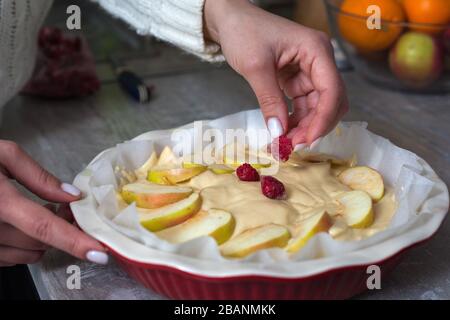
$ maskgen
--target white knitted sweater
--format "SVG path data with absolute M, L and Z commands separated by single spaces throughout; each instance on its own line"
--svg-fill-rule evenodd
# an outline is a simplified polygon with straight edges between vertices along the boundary
M 208 61 L 222 61 L 223 57 L 220 52 L 220 48 L 217 44 L 205 42 L 203 31 L 203 10 L 204 0 L 92 0 L 97 2 L 111 14 L 122 19 L 136 29 L 139 34 L 146 35 L 153 35 L 158 38 L 173 44 Z M 0 0 L 0 120 L 2 106 L 15 95 L 24 85 L 31 75 L 34 65 L 37 47 L 37 33 L 46 16 L 53 0 Z

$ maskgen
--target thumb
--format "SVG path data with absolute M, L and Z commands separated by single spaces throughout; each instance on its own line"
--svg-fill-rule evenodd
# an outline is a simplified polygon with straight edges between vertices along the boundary
M 275 66 L 271 65 L 266 65 L 266 66 L 254 69 L 244 76 L 252 88 L 256 96 L 272 138 L 272 140 L 282 135 L 287 131 L 288 125 L 288 109 L 285 100 L 285 96 L 279 85 L 277 76 Z

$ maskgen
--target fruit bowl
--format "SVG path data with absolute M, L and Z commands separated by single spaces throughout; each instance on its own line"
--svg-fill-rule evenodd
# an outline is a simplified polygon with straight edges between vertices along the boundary
M 389 89 L 422 93 L 441 93 L 450 92 L 450 3 L 448 4 L 449 18 L 446 23 L 420 23 L 408 21 L 413 19 L 408 16 L 408 11 L 402 7 L 402 1 L 393 0 L 361 1 L 358 8 L 355 4 L 355 0 L 325 0 L 330 27 L 332 34 L 357 72 L 373 83 Z M 369 4 L 379 5 L 381 18 L 377 25 L 376 12 L 373 8 L 366 8 Z M 408 10 L 418 10 L 415 6 Z
M 169 247 L 166 243 L 148 238 L 144 242 L 126 223 L 127 229 L 117 229 L 111 222 L 112 207 L 103 206 L 97 190 L 106 198 L 114 183 L 114 169 L 118 162 L 129 159 L 137 169 L 145 162 L 146 156 L 137 161 L 136 156 L 142 148 L 150 144 L 164 146 L 170 145 L 174 130 L 149 132 L 101 153 L 76 177 L 74 184 L 83 191 L 84 198 L 70 204 L 77 223 L 81 229 L 105 245 L 121 267 L 132 277 L 145 286 L 171 298 L 183 299 L 341 299 L 351 297 L 367 289 L 367 267 L 376 263 L 384 277 L 398 262 L 405 252 L 432 237 L 442 223 L 448 210 L 448 189 L 426 162 L 413 154 L 395 146 L 385 139 L 370 133 L 362 123 L 342 123 L 312 149 L 316 152 L 325 152 L 344 159 L 353 154 L 358 158 L 358 163 L 373 167 L 382 173 L 387 185 L 393 186 L 398 194 L 398 207 L 390 226 L 385 230 L 369 238 L 357 241 L 343 242 L 335 241 L 326 234 L 318 234 L 311 238 L 298 254 L 285 259 L 278 251 L 262 250 L 251 256 L 238 260 L 221 257 L 216 243 L 209 237 L 199 238 L 189 242 Z M 265 123 L 259 110 L 251 110 L 202 123 L 205 127 L 217 130 L 242 129 L 265 129 Z M 181 128 L 193 134 L 196 127 L 193 123 Z M 130 206 L 121 213 L 129 213 Z M 125 217 L 116 215 L 112 219 Z

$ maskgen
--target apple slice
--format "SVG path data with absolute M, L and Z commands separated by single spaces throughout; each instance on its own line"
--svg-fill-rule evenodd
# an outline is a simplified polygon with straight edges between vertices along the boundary
M 158 160 L 158 158 L 155 152 L 153 152 L 149 158 L 142 166 L 135 170 L 135 174 L 138 176 L 146 176 L 148 171 L 149 170 L 157 164 Z
M 182 158 L 182 166 L 183 168 L 202 167 L 208 167 L 202 161 L 201 156 L 200 159 L 197 159 L 197 156 L 193 154 L 188 154 L 190 155 L 183 155 Z M 199 160 L 201 161 L 196 161 Z
M 330 216 L 324 210 L 322 213 L 318 213 L 312 216 L 301 222 L 298 234 L 293 238 L 289 242 L 286 248 L 287 252 L 295 252 L 299 250 L 316 234 L 322 232 L 328 232 L 332 224 Z
M 364 166 L 358 166 L 351 168 L 347 169 L 340 173 L 338 177 L 339 181 L 354 190 L 361 190 L 367 192 L 374 201 L 379 201 L 383 197 L 384 193 L 384 185 L 382 176 L 375 170 L 371 168 Z
M 219 153 L 224 164 L 234 168 L 238 167 L 245 163 L 250 163 L 255 169 L 267 168 L 271 166 L 272 162 L 270 158 L 257 155 L 246 147 L 239 144 L 232 143 L 224 146 L 222 150 Z
M 338 158 L 333 156 L 320 153 L 303 153 L 305 154 L 301 154 L 301 158 L 303 161 L 315 163 L 328 162 L 336 166 L 341 166 L 348 165 L 349 161 Z
M 170 169 L 154 168 L 149 171 L 147 176 L 147 180 L 151 182 L 159 184 L 168 185 L 179 183 L 187 181 L 196 176 L 202 173 L 207 170 L 207 166 L 195 166 L 197 167 L 183 168 L 174 168 Z
M 172 243 L 181 243 L 203 236 L 210 236 L 214 238 L 218 244 L 221 244 L 229 239 L 233 232 L 235 224 L 233 216 L 228 212 L 216 209 L 211 209 L 207 212 L 203 211 L 198 212 L 195 216 L 180 224 L 173 227 L 161 231 L 157 233 L 158 236 Z
M 221 247 L 221 252 L 224 256 L 237 258 L 244 257 L 258 250 L 273 247 L 285 247 L 291 237 L 287 228 L 283 226 L 275 224 L 268 224 L 265 225 L 245 230 L 237 236 L 226 242 Z
M 240 166 L 245 163 L 249 163 L 250 165 L 256 169 L 267 168 L 271 166 L 272 164 L 271 160 L 267 158 L 262 157 L 258 157 L 255 162 L 250 162 L 250 157 L 248 155 L 240 157 L 236 157 L 235 159 L 229 158 L 224 157 L 224 163 L 229 166 L 235 168 L 239 167 Z
M 140 222 L 144 227 L 150 231 L 155 232 L 168 228 L 181 223 L 185 221 L 198 212 L 201 206 L 201 198 L 198 193 L 193 193 L 187 198 L 175 203 L 156 209 L 140 209 L 138 210 Z
M 166 146 L 162 151 L 156 164 L 156 166 L 161 167 L 166 167 L 171 165 L 175 165 L 177 164 L 179 160 L 178 159 L 170 147 Z
M 341 173 L 349 168 L 350 167 L 346 166 L 337 165 L 335 166 L 330 166 L 330 171 L 333 176 L 338 177 Z
M 369 226 L 373 223 L 374 217 L 372 205 L 372 199 L 366 192 L 358 190 L 347 192 L 336 197 L 336 198 L 344 208 L 342 214 L 345 221 L 350 227 L 355 228 L 365 228 Z
M 200 167 L 206 167 L 205 165 L 201 164 L 199 164 L 192 162 L 183 161 L 182 166 L 183 168 L 187 168 L 187 169 L 191 168 Z
M 137 207 L 149 209 L 159 208 L 179 201 L 186 198 L 192 193 L 192 189 L 187 187 L 169 186 L 164 186 L 141 182 L 134 183 L 128 184 L 122 188 L 121 194 L 124 201 L 129 204 L 136 202 Z
M 227 165 L 223 164 L 215 164 L 211 165 L 207 168 L 216 174 L 229 174 L 234 172 L 235 170 L 235 169 Z

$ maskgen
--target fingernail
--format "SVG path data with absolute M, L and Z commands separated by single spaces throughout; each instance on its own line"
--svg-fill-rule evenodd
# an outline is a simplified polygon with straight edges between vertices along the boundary
M 73 196 L 80 196 L 81 192 L 79 189 L 71 184 L 66 183 L 62 183 L 61 185 L 61 189 L 65 192 Z
M 274 139 L 280 137 L 283 133 L 283 128 L 278 118 L 274 117 L 268 119 L 267 125 L 272 139 Z
M 307 149 L 307 144 L 305 143 L 301 143 L 303 144 L 297 144 L 294 148 L 294 152 L 298 152 L 304 150 L 306 147 Z
M 310 148 L 312 149 L 314 148 L 321 142 L 322 138 L 320 138 L 316 139 L 312 144 L 311 142 Z
M 94 250 L 90 250 L 92 251 L 88 251 L 85 258 L 91 262 L 98 264 L 105 265 L 107 264 L 109 259 L 107 254 L 103 252 Z

